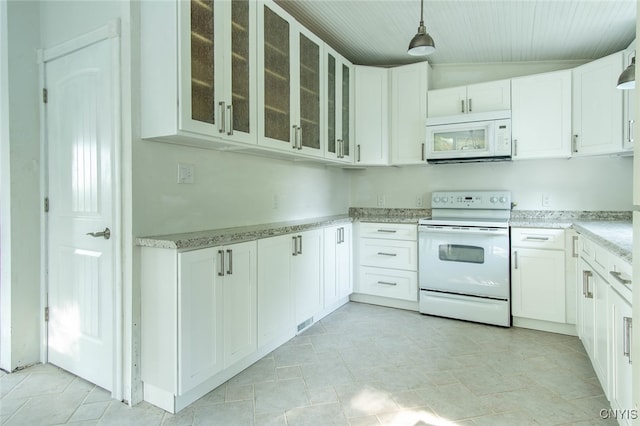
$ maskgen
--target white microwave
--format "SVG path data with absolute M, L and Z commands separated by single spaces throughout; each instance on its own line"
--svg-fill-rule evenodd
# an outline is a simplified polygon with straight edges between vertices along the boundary
M 511 130 L 511 112 L 507 110 L 487 113 L 476 113 L 457 116 L 428 118 L 427 123 L 426 162 L 431 163 L 477 162 L 486 161 L 500 161 L 511 160 L 512 153 Z

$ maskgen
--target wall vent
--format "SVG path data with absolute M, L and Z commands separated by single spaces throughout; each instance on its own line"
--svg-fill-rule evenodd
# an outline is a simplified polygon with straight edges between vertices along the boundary
M 297 331 L 298 333 L 308 327 L 312 324 L 313 324 L 313 317 L 311 317 L 298 325 L 297 327 Z

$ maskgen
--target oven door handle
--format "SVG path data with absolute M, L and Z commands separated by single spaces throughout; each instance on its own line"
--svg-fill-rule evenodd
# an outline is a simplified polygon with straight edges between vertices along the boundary
M 423 226 L 419 226 L 419 232 L 425 233 L 440 234 L 470 235 L 504 236 L 508 234 L 508 228 L 493 228 L 489 229 L 485 228 L 458 227 L 454 228 L 450 227 L 439 227 Z

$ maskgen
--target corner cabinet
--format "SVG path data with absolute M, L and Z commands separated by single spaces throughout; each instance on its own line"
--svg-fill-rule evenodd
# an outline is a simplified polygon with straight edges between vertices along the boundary
M 623 70 L 624 55 L 621 51 L 603 58 L 588 63 L 573 69 L 573 118 L 572 122 L 573 130 L 573 155 L 587 155 L 620 153 L 623 149 L 623 91 L 616 88 L 618 78 Z
M 326 74 L 325 88 L 326 92 L 324 117 L 326 117 L 325 136 L 325 157 L 346 163 L 353 163 L 354 128 L 353 124 L 354 96 L 354 78 L 353 65 L 343 57 L 329 47 L 325 45 L 324 51 Z
M 255 241 L 224 246 L 181 252 L 173 249 L 141 248 L 142 272 L 142 305 L 141 309 L 142 327 L 142 376 L 145 400 L 172 413 L 179 411 L 255 361 L 251 358 L 257 351 L 257 247 Z
M 141 77 L 140 81 L 141 99 L 141 138 L 209 147 L 219 147 L 234 143 L 255 144 L 257 132 L 256 86 L 256 2 L 249 0 L 239 0 L 220 2 L 209 0 L 141 2 Z
M 297 151 L 303 154 L 316 157 L 324 157 L 324 140 L 321 136 L 322 132 L 324 95 L 324 82 L 321 76 L 324 70 L 323 42 L 299 24 L 272 1 L 259 1 L 258 5 L 257 22 L 259 44 L 257 54 L 260 71 L 258 75 L 258 102 L 259 144 L 280 150 Z
M 512 103 L 512 121 L 513 159 L 554 158 L 569 158 L 571 154 L 571 69 L 516 78 L 512 79 L 511 87 Z
M 354 164 L 359 165 L 389 165 L 389 70 L 384 68 L 365 66 L 355 66 L 355 135 L 356 139 Z
M 425 131 L 427 108 L 427 93 L 429 84 L 430 66 L 426 61 L 414 64 L 390 68 L 391 86 L 391 164 L 397 165 L 423 164 L 425 160 L 425 141 L 426 135 Z

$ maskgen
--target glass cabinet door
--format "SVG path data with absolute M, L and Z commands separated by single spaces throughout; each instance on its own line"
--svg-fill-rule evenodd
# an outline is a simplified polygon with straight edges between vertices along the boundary
M 250 65 L 255 59 L 251 57 L 250 40 L 251 31 L 250 10 L 249 0 L 232 0 L 231 5 L 231 102 L 232 106 L 230 119 L 233 130 L 239 132 L 250 133 L 255 123 L 252 122 L 251 112 L 252 92 Z
M 351 101 L 350 90 L 351 86 L 350 79 L 350 68 L 346 65 L 342 63 L 342 70 L 341 113 L 341 131 L 342 157 L 350 157 L 350 146 L 351 142 L 350 133 L 350 129 L 351 125 L 350 120 L 350 112 L 351 110 L 350 105 Z
M 264 20 L 263 35 L 264 68 L 263 72 L 264 82 L 262 90 L 264 90 L 264 115 L 263 126 L 264 136 L 273 140 L 281 141 L 289 144 L 293 133 L 290 128 L 291 118 L 290 93 L 291 84 L 290 65 L 290 26 L 288 22 L 273 11 L 268 7 L 264 6 L 262 11 Z
M 190 39 L 191 49 L 191 112 L 194 120 L 216 125 L 215 102 L 215 87 L 214 56 L 215 52 L 214 25 L 214 0 L 192 0 L 190 5 L 191 9 L 191 35 Z
M 301 146 L 319 150 L 320 144 L 320 47 L 303 34 L 300 34 L 299 43 L 299 80 L 300 86 L 299 90 L 300 110 L 299 137 Z
M 327 152 L 334 155 L 338 154 L 337 150 L 336 135 L 336 59 L 330 52 L 327 55 L 327 141 L 326 139 L 327 147 Z

